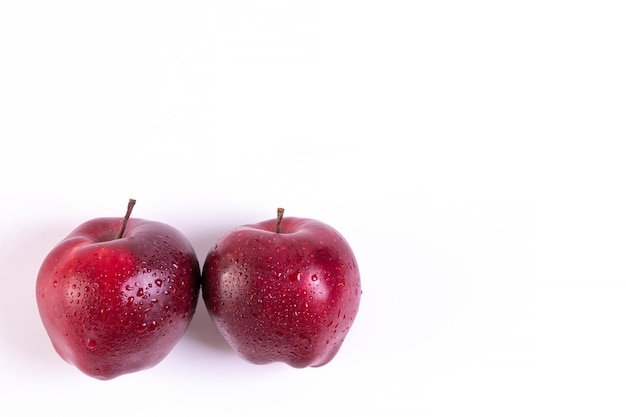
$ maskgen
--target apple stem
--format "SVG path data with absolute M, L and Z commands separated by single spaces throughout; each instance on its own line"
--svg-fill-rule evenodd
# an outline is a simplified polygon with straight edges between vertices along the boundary
M 281 229 L 281 225 L 283 217 L 284 212 L 284 208 L 278 208 L 277 211 L 276 234 L 280 233 Z
M 119 232 L 117 236 L 117 240 L 118 239 L 122 238 L 123 235 L 128 221 L 136 201 L 135 199 L 129 199 L 129 200 L 126 213 L 123 219 L 122 225 Z

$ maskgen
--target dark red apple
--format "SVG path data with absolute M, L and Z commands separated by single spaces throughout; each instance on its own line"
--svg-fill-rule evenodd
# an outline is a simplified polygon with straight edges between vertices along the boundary
M 278 218 L 235 228 L 220 238 L 207 256 L 202 273 L 203 298 L 213 322 L 226 340 L 239 355 L 253 363 L 283 362 L 297 368 L 323 366 L 336 355 L 355 319 L 360 304 L 361 288 L 359 271 L 354 254 L 347 242 L 334 228 L 313 219 L 282 217 L 283 210 L 278 209 Z
M 195 311 L 199 294 L 200 270 L 197 257 L 189 241 L 177 230 L 167 224 L 128 217 L 135 202 L 131 199 L 125 218 L 98 218 L 87 221 L 74 230 L 49 253 L 41 265 L 36 284 L 36 297 L 42 322 L 55 349 L 62 358 L 89 376 L 104 380 L 152 367 L 162 361 L 184 334 Z

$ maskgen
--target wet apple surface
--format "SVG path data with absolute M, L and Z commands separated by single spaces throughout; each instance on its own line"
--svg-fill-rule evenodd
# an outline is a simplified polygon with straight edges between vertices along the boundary
M 39 271 L 36 286 L 37 301 L 41 319 L 55 349 L 61 357 L 88 375 L 100 379 L 108 379 L 154 366 L 166 356 L 185 332 L 195 311 L 199 293 L 200 270 L 196 254 L 187 239 L 174 228 L 162 223 L 138 219 L 129 219 L 124 237 L 116 238 L 123 219 L 117 218 L 99 218 L 86 222 L 74 230 L 47 255 Z
M 269 220 L 253 225 L 242 226 L 234 229 L 221 238 L 207 256 L 203 269 L 203 298 L 214 323 L 227 341 L 242 357 L 254 363 L 284 362 L 294 367 L 321 366 L 329 362 L 339 350 L 357 314 L 361 295 L 360 276 L 355 256 L 345 239 L 333 228 L 316 220 L 288 217 L 278 220 Z

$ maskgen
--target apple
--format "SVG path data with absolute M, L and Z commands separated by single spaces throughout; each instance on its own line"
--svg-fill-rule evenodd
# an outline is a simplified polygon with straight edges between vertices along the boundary
M 234 228 L 221 237 L 207 255 L 202 272 L 202 296 L 212 321 L 228 343 L 241 357 L 255 364 L 283 362 L 295 368 L 318 367 L 326 364 L 335 357 L 355 319 L 360 304 L 361 288 L 359 269 L 351 247 L 338 231 L 326 224 L 314 219 L 283 217 L 284 210 L 279 207 L 277 218 Z
M 98 218 L 87 221 L 76 228 L 46 256 L 40 268 L 36 283 L 36 299 L 41 320 L 56 352 L 66 361 L 91 377 L 106 380 L 125 374 L 150 368 L 162 361 L 184 334 L 194 314 L 199 296 L 200 270 L 198 259 L 188 239 L 173 227 L 159 222 L 129 218 L 136 200 L 130 199 L 125 218 Z

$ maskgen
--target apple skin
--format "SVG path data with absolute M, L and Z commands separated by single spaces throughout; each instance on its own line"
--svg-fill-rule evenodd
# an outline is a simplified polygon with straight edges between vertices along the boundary
M 334 228 L 313 219 L 286 217 L 282 219 L 280 234 L 276 232 L 277 220 L 269 220 L 232 229 L 219 239 L 207 256 L 202 270 L 202 296 L 212 320 L 229 345 L 243 358 L 255 364 L 283 362 L 295 368 L 318 367 L 326 364 L 336 355 L 355 319 L 359 306 L 361 294 L 360 274 L 354 254 L 347 242 Z
M 123 238 L 116 238 L 122 224 L 123 218 L 97 218 L 86 222 L 75 229 L 48 254 L 41 265 L 36 282 L 36 298 L 41 319 L 54 348 L 63 359 L 91 377 L 106 380 L 125 374 L 153 367 L 165 358 L 185 332 L 194 314 L 199 295 L 200 271 L 198 259 L 188 239 L 171 226 L 162 223 L 133 218 L 129 218 Z

